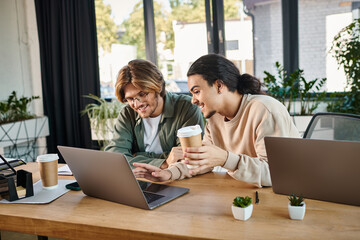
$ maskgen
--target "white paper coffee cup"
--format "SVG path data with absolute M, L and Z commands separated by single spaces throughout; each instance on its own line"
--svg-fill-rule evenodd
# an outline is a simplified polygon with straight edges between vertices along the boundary
M 190 126 L 184 127 L 180 129 L 177 131 L 177 135 L 180 140 L 181 146 L 184 153 L 185 148 L 188 147 L 198 147 L 202 146 L 202 141 L 201 136 L 202 130 L 200 126 L 198 125 L 193 125 L 195 126 Z M 188 165 L 186 166 L 190 169 L 198 167 L 198 165 Z M 190 160 L 189 158 L 185 158 L 186 160 Z
M 193 126 L 189 126 L 178 129 L 177 133 L 177 137 L 182 138 L 190 137 L 195 136 L 202 133 L 202 130 L 200 126 L 199 125 L 195 125 Z M 201 138 L 201 135 L 200 136 Z
M 58 184 L 58 158 L 59 160 L 58 154 L 43 154 L 45 155 L 40 155 L 37 157 L 37 161 L 39 164 L 41 180 L 42 182 L 43 188 L 49 190 L 57 188 Z

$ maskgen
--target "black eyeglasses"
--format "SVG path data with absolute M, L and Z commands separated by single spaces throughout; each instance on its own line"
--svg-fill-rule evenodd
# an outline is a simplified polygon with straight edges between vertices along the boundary
M 137 95 L 137 97 L 131 98 L 132 97 L 126 98 L 125 97 L 124 101 L 129 103 L 130 105 L 130 103 L 133 104 L 135 103 L 135 99 L 136 100 L 141 103 L 142 101 L 143 103 L 146 99 L 149 93 L 150 92 L 139 92 Z

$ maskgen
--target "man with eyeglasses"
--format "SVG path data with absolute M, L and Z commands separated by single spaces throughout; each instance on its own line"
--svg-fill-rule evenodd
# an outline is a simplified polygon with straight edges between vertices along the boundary
M 120 112 L 116 123 L 114 127 L 114 135 L 112 140 L 105 149 L 105 151 L 124 153 L 131 165 L 135 162 L 146 163 L 162 168 L 167 168 L 169 164 L 176 162 L 183 159 L 183 153 L 181 149 L 179 140 L 176 135 L 178 129 L 183 127 L 197 124 L 204 128 L 204 123 L 203 116 L 199 108 L 191 103 L 191 96 L 173 94 L 165 91 L 165 82 L 161 73 L 155 65 L 147 60 L 137 59 L 131 61 L 119 71 L 115 88 L 115 94 L 118 100 L 127 104 Z

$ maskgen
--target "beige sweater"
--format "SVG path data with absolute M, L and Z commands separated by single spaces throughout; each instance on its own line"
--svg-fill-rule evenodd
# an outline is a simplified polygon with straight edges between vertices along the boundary
M 225 121 L 223 116 L 216 114 L 207 121 L 203 143 L 207 145 L 212 144 L 228 151 L 228 157 L 223 167 L 227 169 L 229 175 L 238 180 L 253 183 L 259 187 L 264 186 L 272 186 L 271 181 L 264 140 L 264 136 L 300 137 L 299 133 L 292 121 L 285 107 L 278 101 L 270 96 L 262 95 L 252 95 L 248 94 L 243 96 L 242 101 L 237 114 L 231 121 Z M 172 174 L 172 180 L 181 179 L 188 177 L 192 177 L 188 169 L 185 164 L 179 162 L 170 166 L 168 169 Z M 209 167 L 208 171 L 213 170 Z

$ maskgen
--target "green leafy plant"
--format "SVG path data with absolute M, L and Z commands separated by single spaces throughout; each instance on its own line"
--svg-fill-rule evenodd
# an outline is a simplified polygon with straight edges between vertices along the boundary
M 36 99 L 39 99 L 39 96 L 25 97 L 23 96 L 20 98 L 17 97 L 16 91 L 13 91 L 10 95 L 6 101 L 1 101 L 0 104 L 0 124 L 13 122 L 25 120 L 30 119 L 36 117 L 36 116 L 28 111 L 28 106 L 30 102 Z
M 302 196 L 298 196 L 295 194 L 290 194 L 288 199 L 289 199 L 291 207 L 292 206 L 303 206 L 303 204 L 304 198 Z
M 248 207 L 252 202 L 252 198 L 251 198 L 247 196 L 244 198 L 245 197 L 241 197 L 237 196 L 239 197 L 235 197 L 233 201 L 233 205 L 237 207 L 244 208 Z
M 285 105 L 289 113 L 291 113 L 291 107 L 295 100 L 298 100 L 300 103 L 300 110 L 299 115 L 311 115 L 318 106 L 320 102 L 324 99 L 326 95 L 326 91 L 319 92 L 326 82 L 327 78 L 316 78 L 308 82 L 304 77 L 304 72 L 302 69 L 298 69 L 289 75 L 285 72 L 283 67 L 278 61 L 275 64 L 277 75 L 273 75 L 266 71 L 264 71 L 266 76 L 264 79 L 265 86 L 267 87 L 267 91 L 269 95 L 275 98 Z
M 113 127 L 115 124 L 115 120 L 117 117 L 124 104 L 118 101 L 113 101 L 109 102 L 92 94 L 88 94 L 90 95 L 83 96 L 90 99 L 95 100 L 95 103 L 91 103 L 86 105 L 85 109 L 80 113 L 83 115 L 87 115 L 89 119 L 91 128 L 97 136 L 102 137 L 98 141 L 100 147 L 103 148 L 107 145 L 110 139 L 106 139 L 107 134 L 113 131 Z
M 295 88 L 294 84 L 295 86 L 294 78 L 289 78 L 286 82 L 286 75 L 283 66 L 281 66 L 279 62 L 276 62 L 275 65 L 277 71 L 277 75 L 276 76 L 269 73 L 270 72 L 264 71 L 264 72 L 266 76 L 264 79 L 265 85 L 269 94 L 270 95 L 278 100 L 282 103 L 287 107 L 288 111 L 290 111 L 291 103 L 293 99 L 293 95 L 297 94 L 294 90 Z M 290 101 L 286 104 L 286 98 Z
M 338 64 L 343 67 L 347 80 L 347 86 L 350 87 L 350 91 L 343 93 L 335 93 L 333 96 L 335 100 L 329 104 L 327 110 L 334 112 L 343 112 L 347 113 L 360 114 L 360 19 L 356 19 L 350 24 L 341 30 L 334 38 L 330 51 L 336 59 Z

